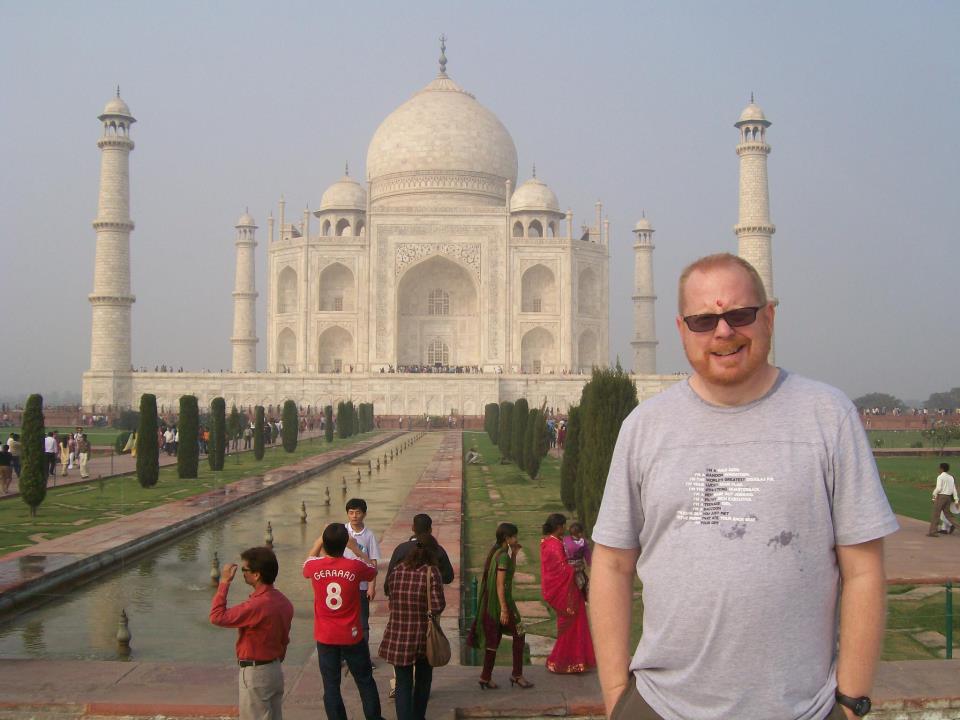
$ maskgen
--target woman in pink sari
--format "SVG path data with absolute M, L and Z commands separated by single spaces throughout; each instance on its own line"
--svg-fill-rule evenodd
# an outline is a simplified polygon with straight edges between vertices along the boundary
M 581 673 L 596 665 L 584 599 L 575 579 L 575 570 L 567 561 L 562 539 L 566 525 L 565 515 L 556 513 L 549 516 L 543 527 L 544 536 L 541 541 L 541 580 L 542 596 L 556 613 L 558 630 L 556 643 L 546 662 L 547 669 L 555 673 Z

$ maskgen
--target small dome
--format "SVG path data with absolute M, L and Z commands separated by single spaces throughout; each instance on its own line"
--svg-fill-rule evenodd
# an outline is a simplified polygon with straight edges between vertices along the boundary
M 751 101 L 744 109 L 741 114 L 738 121 L 735 125 L 738 126 L 743 123 L 751 122 L 756 123 L 758 122 L 767 125 L 771 124 L 766 119 L 764 114 L 759 105 Z
M 349 176 L 345 176 L 333 184 L 323 193 L 320 204 L 320 211 L 336 209 L 366 210 L 367 194 L 365 190 L 359 183 Z
M 245 211 L 239 218 L 237 222 L 235 227 L 256 227 L 256 223 L 253 217 L 249 213 Z
M 545 183 L 534 177 L 523 183 L 514 193 L 511 200 L 511 211 L 532 210 L 555 212 L 560 212 L 558 200 L 556 196 Z
M 104 108 L 102 115 L 120 115 L 130 117 L 132 117 L 130 109 L 124 101 L 117 95 L 108 102 Z
M 634 231 L 649 231 L 653 230 L 652 226 L 650 222 L 646 217 L 643 217 L 635 223 Z

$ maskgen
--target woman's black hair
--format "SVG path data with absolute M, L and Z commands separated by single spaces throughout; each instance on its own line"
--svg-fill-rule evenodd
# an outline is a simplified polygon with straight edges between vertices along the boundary
M 437 542 L 430 533 L 418 533 L 415 537 L 415 545 L 407 554 L 402 561 L 403 566 L 415 569 L 426 565 L 433 566 L 438 566 L 439 562 L 439 546 Z
M 584 533 L 584 527 L 582 523 L 578 521 L 574 521 L 569 525 L 568 529 L 571 533 L 576 532 Z
M 495 543 L 490 550 L 486 558 L 484 565 L 484 578 L 489 571 L 491 561 L 494 555 L 503 545 L 507 538 L 518 535 L 518 530 L 517 526 L 511 523 L 504 522 L 499 524 L 496 530 L 496 539 Z
M 553 534 L 557 529 L 565 525 L 567 521 L 566 516 L 560 513 L 554 513 L 549 515 L 542 527 L 542 533 L 545 535 Z

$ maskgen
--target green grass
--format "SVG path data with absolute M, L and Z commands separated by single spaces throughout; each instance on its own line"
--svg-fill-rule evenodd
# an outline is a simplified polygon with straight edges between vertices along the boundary
M 88 435 L 88 440 L 92 446 L 98 446 L 113 445 L 117 437 L 120 433 L 125 431 L 107 427 L 98 427 L 96 428 L 88 427 L 81 430 Z M 45 426 L 45 432 L 54 431 L 61 435 L 72 434 L 75 430 L 76 426 Z M 22 429 L 19 427 L 5 427 L 0 429 L 0 439 L 4 444 L 11 433 L 15 433 L 20 434 L 22 440 Z
M 896 513 L 924 521 L 929 521 L 932 508 L 931 496 L 939 471 L 938 467 L 943 458 L 935 457 L 924 458 L 916 457 L 883 457 L 876 460 L 884 488 L 891 505 Z
M 251 453 L 227 456 L 223 472 L 212 472 L 204 456 L 200 459 L 198 479 L 178 479 L 175 465 L 160 468 L 159 484 L 149 489 L 141 488 L 134 474 L 49 489 L 36 517 L 30 519 L 28 506 L 16 497 L 0 501 L 0 556 L 42 541 L 56 538 L 169 502 L 194 496 L 246 477 L 260 475 L 269 470 L 286 465 L 370 438 L 371 433 L 346 439 L 336 438 L 328 445 L 322 437 L 302 440 L 294 453 L 286 453 L 279 444 L 267 449 L 262 461 L 257 462 Z
M 946 590 L 940 587 L 937 593 L 924 598 L 904 595 L 900 593 L 900 587 L 892 587 L 888 595 L 887 631 L 884 638 L 882 660 L 923 660 L 940 658 L 939 652 L 944 647 L 927 648 L 914 637 L 918 632 L 931 631 L 945 635 L 945 604 Z M 955 611 L 953 619 L 953 637 L 954 657 L 960 657 L 960 612 Z M 953 589 L 953 603 L 955 608 L 960 608 L 960 589 Z
M 922 442 L 924 447 L 931 447 L 930 443 L 924 440 L 921 435 L 919 430 L 868 430 L 867 433 L 870 440 L 871 446 L 875 446 L 876 440 L 882 440 L 882 445 L 878 446 L 885 449 L 894 448 L 909 448 L 914 444 L 918 442 Z

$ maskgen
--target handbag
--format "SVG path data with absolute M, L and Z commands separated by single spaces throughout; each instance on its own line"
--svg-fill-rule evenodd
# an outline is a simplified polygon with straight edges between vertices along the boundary
M 426 647 L 426 657 L 430 667 L 439 667 L 448 664 L 451 658 L 451 649 L 449 641 L 444 634 L 439 622 L 439 618 L 433 613 L 431 605 L 432 587 L 432 566 L 426 566 L 427 580 L 427 610 Z

